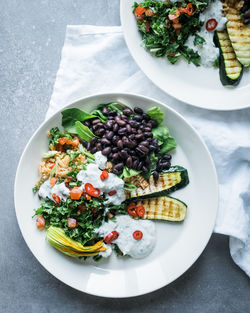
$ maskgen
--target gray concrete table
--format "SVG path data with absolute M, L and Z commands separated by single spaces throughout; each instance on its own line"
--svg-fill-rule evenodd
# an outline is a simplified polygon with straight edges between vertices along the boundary
M 0 197 L 1 201 L 0 248 L 0 312 L 5 313 L 26 312 L 52 313 L 85 312 L 169 312 L 197 312 L 201 313 L 212 312 L 242 313 L 250 312 L 249 279 L 232 261 L 229 253 L 227 236 L 213 235 L 205 251 L 195 264 L 181 277 L 167 287 L 147 295 L 129 299 L 106 299 L 95 297 L 76 291 L 60 282 L 47 272 L 35 259 L 24 242 L 18 227 L 14 211 L 13 192 L 13 187 L 16 168 L 22 151 L 30 136 L 43 120 L 47 109 L 60 59 L 60 55 L 64 39 L 66 24 L 119 25 L 119 0 L 12 0 L 6 1 L 0 0 L 0 82 L 1 112 L 0 116 L 1 134 L 1 180 Z

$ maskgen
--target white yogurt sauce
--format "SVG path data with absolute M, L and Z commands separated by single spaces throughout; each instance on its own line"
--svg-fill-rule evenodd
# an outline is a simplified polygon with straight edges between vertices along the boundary
M 95 162 L 100 169 L 104 169 L 107 161 L 107 157 L 101 154 L 103 153 L 100 151 L 99 151 L 94 154 L 95 158 Z
M 155 225 L 152 221 L 144 220 L 138 220 L 134 219 L 129 216 L 125 215 L 116 216 L 116 221 L 103 222 L 102 226 L 94 231 L 103 238 L 104 238 L 110 233 L 115 230 L 119 233 L 118 238 L 112 242 L 118 245 L 119 249 L 123 252 L 124 255 L 129 255 L 134 258 L 143 258 L 150 254 L 154 248 L 156 239 L 155 234 Z M 133 232 L 137 230 L 142 231 L 143 235 L 142 239 L 136 241 L 133 237 Z M 110 251 L 106 254 L 110 255 Z
M 125 200 L 124 185 L 124 181 L 121 179 L 116 175 L 112 173 L 109 173 L 109 177 L 103 181 L 101 180 L 100 176 L 102 172 L 96 164 L 88 164 L 86 170 L 81 170 L 77 175 L 77 180 L 82 182 L 82 187 L 80 187 L 84 190 L 84 186 L 87 182 L 93 185 L 93 187 L 97 188 L 102 192 L 100 193 L 106 196 L 107 200 L 104 204 L 110 204 L 119 205 Z M 109 196 L 108 194 L 111 190 L 115 190 L 116 194 Z
M 70 190 L 65 186 L 65 183 L 56 184 L 53 188 L 52 185 L 51 187 L 50 180 L 48 180 L 44 182 L 40 187 L 38 194 L 40 197 L 45 199 L 47 197 L 52 200 L 54 201 L 52 195 L 55 194 L 60 197 L 60 199 L 66 200 L 70 194 Z
M 209 19 L 214 18 L 218 23 L 216 30 L 222 30 L 225 28 L 227 20 L 222 14 L 222 5 L 221 1 L 212 1 L 208 7 L 204 12 L 200 14 L 200 19 L 204 24 L 201 29 L 197 34 L 205 39 L 204 45 L 200 46 L 194 46 L 194 40 L 195 36 L 190 36 L 185 44 L 196 52 L 198 52 L 201 57 L 201 65 L 208 67 L 213 67 L 213 63 L 219 55 L 219 49 L 214 44 L 213 39 L 214 35 L 214 31 L 206 31 L 206 23 Z

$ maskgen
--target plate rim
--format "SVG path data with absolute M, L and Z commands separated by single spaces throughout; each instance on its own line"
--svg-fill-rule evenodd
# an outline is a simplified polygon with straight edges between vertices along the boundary
M 125 17 L 125 15 L 123 15 L 123 3 L 127 2 L 127 0 L 120 0 L 120 16 L 121 26 L 124 38 L 128 49 L 130 54 L 135 62 L 139 68 L 146 76 L 152 83 L 165 93 L 169 95 L 182 103 L 190 105 L 197 108 L 209 110 L 220 111 L 231 111 L 242 110 L 248 108 L 250 108 L 250 102 L 247 104 L 236 107 L 229 106 L 231 107 L 228 108 L 224 107 L 220 107 L 205 105 L 201 106 L 197 103 L 185 98 L 186 97 L 181 95 L 178 97 L 175 93 L 170 90 L 167 91 L 159 84 L 156 81 L 148 72 L 144 70 L 130 45 L 129 36 L 128 32 L 125 29 L 124 23 Z
M 162 288 L 170 284 L 181 276 L 195 263 L 202 253 L 206 247 L 212 235 L 215 223 L 218 210 L 219 198 L 219 186 L 217 173 L 215 165 L 212 157 L 209 150 L 200 134 L 198 132 L 182 115 L 175 110 L 164 103 L 156 99 L 138 94 L 134 93 L 122 92 L 123 93 L 115 92 L 113 93 L 95 93 L 79 99 L 71 103 L 69 103 L 61 107 L 52 114 L 49 118 L 44 120 L 38 127 L 27 142 L 19 159 L 18 164 L 16 171 L 14 183 L 14 197 L 15 213 L 19 228 L 23 238 L 25 242 L 32 254 L 44 269 L 48 272 L 53 276 L 65 284 L 79 291 L 95 296 L 106 298 L 127 298 L 134 297 L 147 294 L 153 292 Z M 142 102 L 143 99 L 157 103 L 163 106 L 168 110 L 177 115 L 182 121 L 188 125 L 197 136 L 199 138 L 200 142 L 205 150 L 210 162 L 211 169 L 216 187 L 216 193 L 214 197 L 215 203 L 215 207 L 213 211 L 214 214 L 213 221 L 208 232 L 209 234 L 207 238 L 201 246 L 200 244 L 200 250 L 196 257 L 193 259 L 192 263 L 187 266 L 181 271 L 174 278 L 167 282 L 159 285 L 158 287 L 153 289 L 146 292 L 139 292 L 135 294 L 129 295 L 125 295 L 109 296 L 84 290 L 77 287 L 67 281 L 47 268 L 43 261 L 39 259 L 39 256 L 32 250 L 27 241 L 19 220 L 17 210 L 18 212 L 17 193 L 17 180 L 23 159 L 24 159 L 26 152 L 37 133 L 39 133 L 40 129 L 64 109 L 78 103 L 78 102 L 85 101 L 85 102 L 91 99 L 97 97 L 106 97 L 110 98 L 119 97 L 134 97 L 139 98 Z

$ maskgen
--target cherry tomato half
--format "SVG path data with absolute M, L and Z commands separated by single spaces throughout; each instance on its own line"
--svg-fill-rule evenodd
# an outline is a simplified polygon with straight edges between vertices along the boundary
M 119 234 L 117 231 L 113 231 L 107 235 L 104 239 L 104 242 L 108 244 L 109 244 L 118 238 Z
M 133 232 L 133 236 L 135 240 L 141 240 L 143 236 L 143 233 L 141 231 L 137 230 Z
M 143 217 L 145 213 L 145 208 L 142 206 L 137 206 L 136 208 L 136 212 L 139 217 Z
M 215 30 L 218 24 L 217 20 L 213 18 L 211 19 L 209 19 L 206 23 L 206 27 L 207 31 L 211 31 Z
M 137 207 L 135 203 L 131 203 L 127 208 L 127 210 L 129 214 L 130 215 L 134 217 L 137 217 L 138 216 L 136 211 L 136 207 Z
M 56 203 L 60 203 L 60 201 L 61 201 L 59 196 L 54 193 L 53 192 L 52 197 Z
M 92 184 L 88 183 L 85 183 L 84 187 L 87 194 L 94 197 L 98 197 L 100 194 L 100 190 L 96 188 L 94 188 Z

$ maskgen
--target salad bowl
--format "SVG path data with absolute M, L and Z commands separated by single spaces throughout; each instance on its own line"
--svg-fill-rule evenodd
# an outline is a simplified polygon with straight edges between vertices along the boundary
M 31 251 L 44 268 L 57 278 L 66 284 L 83 292 L 98 296 L 119 298 L 136 296 L 151 292 L 169 284 L 185 272 L 197 259 L 204 249 L 212 233 L 215 221 L 218 203 L 218 183 L 214 163 L 206 146 L 198 134 L 184 118 L 168 106 L 153 99 L 137 95 L 115 93 L 117 94 L 104 94 L 89 96 L 65 107 L 66 108 L 78 108 L 89 112 L 101 103 L 118 102 L 132 107 L 141 107 L 146 110 L 156 105 L 164 112 L 165 118 L 164 122 L 169 128 L 178 145 L 172 157 L 172 164 L 181 164 L 188 170 L 190 182 L 186 188 L 175 191 L 173 195 L 185 200 L 188 206 L 188 211 L 185 221 L 177 224 L 164 221 L 156 221 L 156 242 L 152 253 L 144 259 L 135 259 L 128 257 L 120 258 L 114 255 L 96 262 L 92 260 L 80 260 L 76 258 L 70 258 L 51 247 L 45 239 L 44 232 L 37 229 L 32 218 L 34 211 L 39 205 L 39 198 L 33 194 L 32 189 L 38 178 L 38 166 L 42 154 L 47 151 L 48 140 L 45 133 L 52 128 L 57 126 L 61 129 L 61 110 L 57 111 L 54 115 L 43 123 L 32 136 L 23 152 L 16 172 L 14 196 L 17 220 L 23 237 Z

